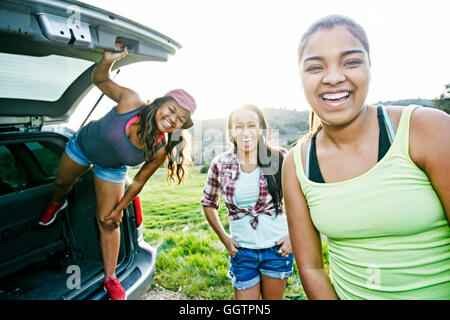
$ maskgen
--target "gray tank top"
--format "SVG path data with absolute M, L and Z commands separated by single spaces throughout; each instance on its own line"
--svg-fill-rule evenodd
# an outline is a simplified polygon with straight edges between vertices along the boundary
M 112 108 L 107 114 L 98 120 L 92 121 L 85 126 L 81 128 L 77 139 L 77 143 L 84 154 L 93 163 L 104 168 L 118 168 L 124 166 L 135 166 L 145 161 L 143 150 L 138 148 L 131 143 L 126 134 L 126 124 L 131 118 L 138 114 L 143 106 L 135 110 L 121 114 L 115 113 L 116 107 Z M 159 148 L 166 143 L 163 138 L 162 143 L 158 143 L 155 147 Z

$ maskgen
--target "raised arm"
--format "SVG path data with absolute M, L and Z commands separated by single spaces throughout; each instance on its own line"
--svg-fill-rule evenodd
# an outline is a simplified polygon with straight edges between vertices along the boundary
M 93 72 L 92 78 L 95 85 L 107 96 L 118 104 L 116 112 L 123 113 L 134 110 L 145 103 L 136 92 L 128 88 L 119 85 L 110 78 L 110 71 L 115 61 L 119 60 L 128 54 L 126 46 L 122 52 L 114 52 L 105 50 L 103 59 L 98 63 Z M 119 51 L 122 45 L 119 43 L 115 43 L 115 50 Z
M 303 287 L 309 299 L 325 299 L 329 300 L 337 298 L 329 277 L 324 267 L 320 234 L 314 226 L 311 219 L 308 207 L 297 178 L 293 156 L 293 151 L 291 150 L 284 161 L 282 172 L 282 185 L 285 203 L 290 239 L 300 276 Z

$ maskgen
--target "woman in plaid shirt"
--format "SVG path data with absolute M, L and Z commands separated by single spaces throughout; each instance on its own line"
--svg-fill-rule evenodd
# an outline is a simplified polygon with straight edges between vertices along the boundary
M 266 143 L 268 126 L 260 109 L 253 105 L 247 105 L 232 112 L 228 118 L 229 137 L 234 147 L 230 150 L 217 156 L 211 163 L 201 202 L 207 220 L 229 252 L 231 264 L 229 272 L 232 282 L 236 299 L 282 299 L 287 279 L 292 274 L 293 256 L 288 233 L 286 218 L 282 208 L 281 165 L 287 150 L 282 149 L 278 150 L 271 147 Z M 219 205 L 219 192 L 229 212 L 231 237 L 226 232 L 217 213 Z

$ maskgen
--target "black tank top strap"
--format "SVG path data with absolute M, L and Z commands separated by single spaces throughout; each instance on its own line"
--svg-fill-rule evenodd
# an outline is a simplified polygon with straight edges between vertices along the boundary
M 377 110 L 377 116 L 380 130 L 379 134 L 378 149 L 378 162 L 382 159 L 389 149 L 391 144 L 389 137 L 388 130 L 385 122 L 390 120 L 385 119 L 382 107 L 378 105 Z M 310 140 L 311 146 L 307 149 L 311 152 L 306 156 L 309 157 L 309 176 L 308 178 L 312 181 L 319 183 L 325 183 L 323 176 L 321 173 L 318 161 L 316 149 L 316 134 Z
M 316 149 L 316 133 L 312 138 L 310 142 L 311 143 L 309 163 L 309 171 L 310 177 L 308 178 L 312 181 L 319 183 L 325 183 L 319 167 Z
M 383 113 L 382 106 L 378 106 L 377 109 L 377 114 L 379 125 L 380 132 L 379 133 L 378 155 L 378 162 L 382 159 L 389 149 L 391 144 L 389 137 L 388 130 L 386 124 L 386 120 Z

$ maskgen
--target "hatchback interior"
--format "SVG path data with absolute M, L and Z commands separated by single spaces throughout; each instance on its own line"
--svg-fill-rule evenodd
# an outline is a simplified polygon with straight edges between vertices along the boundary
M 0 138 L 0 289 L 0 299 L 41 299 L 45 294 L 45 299 L 69 299 L 83 290 L 74 290 L 68 281 L 71 275 L 69 266 L 79 266 L 81 280 L 87 287 L 90 282 L 97 282 L 103 275 L 102 253 L 99 245 L 99 232 L 95 215 L 96 204 L 92 173 L 88 172 L 77 182 L 69 196 L 69 205 L 50 226 L 45 227 L 38 225 L 38 220 L 49 200 L 51 195 L 52 182 L 56 173 L 57 166 L 66 141 L 61 135 L 51 133 L 19 134 Z M 126 261 L 126 246 L 121 246 L 118 267 Z M 126 237 L 128 233 L 122 232 L 122 237 Z M 90 298 L 82 294 L 79 298 Z M 123 238 L 123 244 L 130 243 Z

